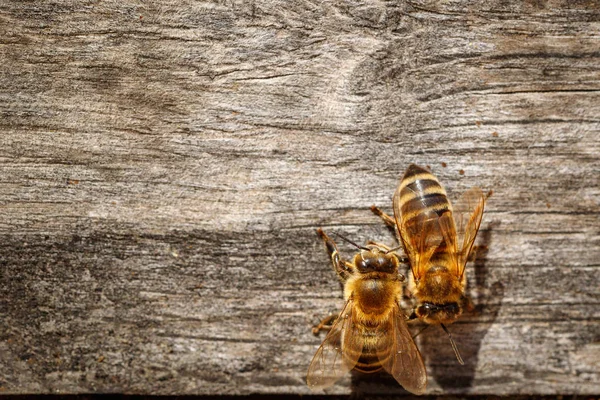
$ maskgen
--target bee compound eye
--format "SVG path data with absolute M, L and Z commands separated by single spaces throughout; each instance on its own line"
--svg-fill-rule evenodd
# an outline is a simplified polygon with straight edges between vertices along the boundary
M 425 314 L 429 314 L 434 311 L 435 308 L 433 304 L 429 303 L 423 303 L 420 307 L 421 313 Z
M 360 261 L 356 264 L 357 268 L 362 272 L 366 272 L 371 271 L 377 268 L 378 258 L 373 258 L 375 257 L 367 255 L 362 256 Z
M 452 313 L 454 313 L 458 312 L 459 307 L 458 306 L 456 303 L 453 303 L 448 306 L 448 311 Z
M 359 270 L 362 271 L 366 270 L 368 267 L 368 261 L 364 259 L 361 259 L 356 265 Z

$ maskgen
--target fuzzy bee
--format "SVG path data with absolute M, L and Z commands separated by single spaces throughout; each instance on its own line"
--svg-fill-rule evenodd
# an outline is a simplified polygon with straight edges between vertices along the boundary
M 424 363 L 407 327 L 406 317 L 399 304 L 402 292 L 403 277 L 398 270 L 400 263 L 397 256 L 386 246 L 370 242 L 364 247 L 355 245 L 360 250 L 353 258 L 351 262 L 343 260 L 340 256 L 335 242 L 319 228 L 318 233 L 324 241 L 336 272 L 344 285 L 344 293 L 345 305 L 315 355 L 308 369 L 307 384 L 312 389 L 324 388 L 332 385 L 347 372 L 353 369 L 366 373 L 373 373 L 383 369 L 389 373 L 407 390 L 415 394 L 421 394 L 425 392 L 427 380 Z
M 482 218 L 485 202 L 485 198 L 480 188 L 471 188 L 453 205 L 449 202 L 445 190 L 434 175 L 426 169 L 413 164 L 407 169 L 393 197 L 394 219 L 373 205 L 372 210 L 383 218 L 386 223 L 394 228 L 409 260 L 411 272 L 409 277 L 408 288 L 415 300 L 415 305 L 411 318 L 418 318 L 428 324 L 440 325 L 448 335 L 459 363 L 464 364 L 455 343 L 445 325 L 453 323 L 464 311 L 472 308 L 472 304 L 465 291 L 467 282 L 465 272 L 465 266 L 471 252 Z

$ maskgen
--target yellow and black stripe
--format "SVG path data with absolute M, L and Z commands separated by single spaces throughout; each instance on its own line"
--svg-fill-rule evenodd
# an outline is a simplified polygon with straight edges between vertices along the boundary
M 392 341 L 394 332 L 389 320 L 381 324 L 365 322 L 359 324 L 358 330 L 363 346 L 360 356 L 354 352 L 352 356 L 359 357 L 354 369 L 364 373 L 374 373 L 380 371 L 387 362 L 393 357 L 391 339 Z
M 399 202 L 402 220 L 407 224 L 413 218 L 430 211 L 435 211 L 439 216 L 447 211 L 452 209 L 445 190 L 434 175 L 427 170 L 412 163 L 405 173 L 398 188 L 399 194 Z
M 382 364 L 386 362 L 392 355 L 390 346 L 377 346 L 381 348 L 379 349 L 372 347 L 365 346 L 359 359 L 355 367 L 356 370 L 365 373 L 374 373 L 379 371 L 383 368 Z M 367 343 L 373 341 L 373 337 L 365 337 L 365 342 Z M 386 338 L 380 338 L 379 338 L 374 341 L 378 343 Z M 376 332 L 375 330 L 374 334 L 381 335 L 381 332 Z
M 411 226 L 414 220 L 420 217 L 429 220 L 433 217 L 440 216 L 447 212 L 453 212 L 445 190 L 434 175 L 424 168 L 411 163 L 400 182 L 394 201 L 399 203 L 395 206 L 400 212 L 400 219 L 403 226 Z M 427 244 L 427 238 L 438 238 L 442 236 L 441 227 L 434 220 L 423 226 L 423 231 L 416 232 L 412 231 L 414 235 L 419 235 L 419 237 L 403 238 L 404 243 L 422 243 Z M 446 240 L 440 240 L 430 261 L 442 265 L 450 261 L 452 256 L 448 251 Z

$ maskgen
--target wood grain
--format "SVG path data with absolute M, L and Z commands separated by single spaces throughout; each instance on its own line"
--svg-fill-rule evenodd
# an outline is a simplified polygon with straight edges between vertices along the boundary
M 408 163 L 428 164 L 454 198 L 472 185 L 491 191 L 477 244 L 487 246 L 467 272 L 477 310 L 450 327 L 467 364 L 460 368 L 442 331 L 431 327 L 417 339 L 428 366 L 430 394 L 600 394 L 600 261 L 600 6 L 597 1 L 532 0 L 528 1 L 275 1 L 6 1 L 0 4 L 0 388 L 3 393 L 309 394 L 304 382 L 307 366 L 321 339 L 310 334 L 313 323 L 341 307 L 341 292 L 315 228 L 342 233 L 358 243 L 371 239 L 394 245 L 395 238 L 369 209 L 372 203 L 390 212 L 392 194 Z M 328 393 L 404 393 L 389 378 L 347 376 Z M 343 245 L 341 251 L 350 256 L 353 248 Z

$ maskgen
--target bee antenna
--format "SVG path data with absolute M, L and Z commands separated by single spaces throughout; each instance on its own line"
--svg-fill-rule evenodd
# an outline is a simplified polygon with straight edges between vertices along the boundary
M 451 343 L 451 344 L 456 356 L 459 363 L 459 364 L 464 365 L 464 362 L 460 355 L 460 354 L 456 345 L 450 333 L 444 324 L 440 324 L 443 329 L 447 334 Z
M 386 251 L 385 254 L 387 254 L 393 252 L 402 248 L 404 246 L 400 245 L 399 246 L 392 248 Z
M 348 243 L 359 249 L 364 250 L 370 251 L 371 250 L 367 248 L 362 246 L 357 245 L 356 243 L 348 239 L 340 234 L 339 234 L 335 232 L 332 233 Z

